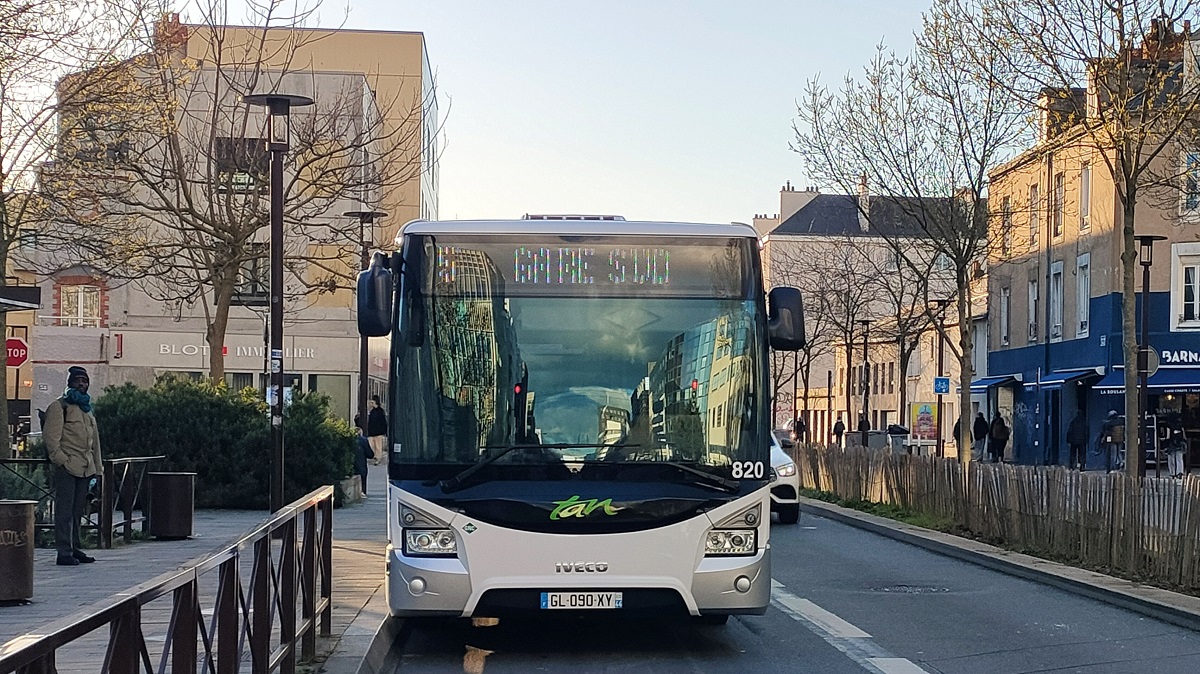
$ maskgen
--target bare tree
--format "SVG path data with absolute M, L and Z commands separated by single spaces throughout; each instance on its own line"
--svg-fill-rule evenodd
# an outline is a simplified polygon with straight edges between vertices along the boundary
M 1173 27 L 1199 17 L 1200 2 L 1193 0 L 1055 0 L 957 0 L 944 2 L 948 13 L 964 32 L 979 31 L 983 38 L 959 57 L 974 61 L 982 75 L 1023 100 L 1027 109 L 1051 107 L 1070 122 L 1058 130 L 1091 147 L 1115 186 L 1121 214 L 1121 316 L 1125 370 L 1126 447 L 1130 449 L 1127 467 L 1134 472 L 1142 465 L 1136 419 L 1140 418 L 1136 368 L 1127 366 L 1137 362 L 1135 270 L 1139 254 L 1134 232 L 1139 198 L 1171 182 L 1171 176 L 1156 172 L 1164 162 L 1172 166 L 1180 142 L 1196 138 L 1196 115 L 1200 101 L 1200 79 L 1187 76 L 1185 62 L 1190 34 L 1176 32 Z M 980 61 L 978 53 L 1003 54 L 1007 59 Z M 1086 85 L 1086 95 L 1071 95 Z M 1015 78 L 1000 75 L 1020 71 Z
M 864 216 L 872 219 L 877 202 L 902 215 L 908 231 L 896 232 L 877 226 L 880 235 L 895 246 L 912 272 L 920 272 L 907 243 L 915 234 L 929 242 L 932 253 L 941 258 L 952 281 L 958 316 L 972 316 L 970 287 L 988 251 L 987 182 L 989 170 L 1012 152 L 1028 134 L 1029 123 L 1016 98 L 980 75 L 977 67 L 954 56 L 970 46 L 980 59 L 1000 61 L 991 72 L 1002 73 L 1002 56 L 974 46 L 973 41 L 982 39 L 954 23 L 947 7 L 955 0 L 937 0 L 924 18 L 912 56 L 901 57 L 881 47 L 859 80 L 847 75 L 839 92 L 832 93 L 817 80 L 812 80 L 799 104 L 793 149 L 805 157 L 812 179 L 850 193 L 864 180 L 870 189 L 870 202 L 860 205 Z M 970 428 L 970 381 L 973 375 L 972 336 L 970 320 L 960 320 L 953 350 L 959 361 L 962 382 L 959 408 L 962 428 Z M 969 444 L 959 442 L 961 462 L 970 461 Z
M 50 267 L 81 263 L 112 277 L 132 282 L 150 297 L 169 306 L 200 306 L 204 320 L 211 379 L 224 378 L 223 346 L 233 306 L 266 294 L 268 156 L 264 144 L 265 113 L 245 105 L 240 98 L 248 93 L 288 90 L 312 95 L 317 105 L 294 110 L 285 191 L 286 297 L 295 300 L 342 291 L 347 305 L 362 242 L 360 223 L 340 216 L 346 210 L 374 210 L 419 176 L 433 142 L 425 116 L 431 102 L 422 91 L 402 91 L 387 101 L 371 75 L 313 72 L 296 56 L 322 34 L 303 28 L 317 6 L 281 16 L 278 2 L 256 0 L 250 5 L 259 25 L 234 31 L 224 28 L 225 0 L 209 0 L 201 9 L 205 23 L 197 28 L 166 22 L 159 25 L 153 48 L 112 68 L 122 75 L 114 85 L 125 95 L 122 105 L 83 105 L 70 111 L 81 119 L 77 133 L 65 135 L 48 190 L 57 203 L 57 253 L 49 257 Z M 199 40 L 203 59 L 192 58 Z
M 45 202 L 36 195 L 39 170 L 54 152 L 56 135 L 72 123 L 60 115 L 63 108 L 101 100 L 106 92 L 102 82 L 112 74 L 100 66 L 118 60 L 139 49 L 146 25 L 145 18 L 158 13 L 152 0 L 26 0 L 0 3 L 0 270 L 0 288 L 8 283 L 8 266 L 23 237 L 37 229 L 45 214 Z M 56 81 L 71 72 L 88 73 L 56 88 Z M 8 420 L 7 394 L 0 395 L 0 419 Z M 0 368 L 0 392 L 7 391 L 7 368 Z M 7 315 L 0 311 L 0 334 L 7 334 Z

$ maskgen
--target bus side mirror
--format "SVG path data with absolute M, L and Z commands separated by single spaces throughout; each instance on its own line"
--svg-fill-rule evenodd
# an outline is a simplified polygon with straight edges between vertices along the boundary
M 392 294 L 394 285 L 392 274 L 389 270 L 386 256 L 382 253 L 376 252 L 367 270 L 360 272 L 357 279 L 357 321 L 360 334 L 369 337 L 380 337 L 390 333 L 392 321 Z
M 803 348 L 806 343 L 803 312 L 802 295 L 798 289 L 790 287 L 775 287 L 768 294 L 768 328 L 770 347 L 783 351 L 797 351 Z

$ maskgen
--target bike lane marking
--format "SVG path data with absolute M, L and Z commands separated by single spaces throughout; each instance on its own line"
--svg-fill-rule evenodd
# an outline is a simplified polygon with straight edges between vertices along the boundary
M 876 643 L 870 634 L 812 602 L 787 591 L 783 584 L 772 578 L 772 605 L 803 625 L 869 672 L 876 674 L 929 674 L 926 670 L 909 660 L 895 656 Z

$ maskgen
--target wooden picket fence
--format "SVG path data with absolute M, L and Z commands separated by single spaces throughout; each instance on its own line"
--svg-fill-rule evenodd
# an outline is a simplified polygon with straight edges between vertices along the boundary
M 892 504 L 917 513 L 941 518 L 986 539 L 1054 558 L 1078 560 L 1087 567 L 1116 570 L 1126 575 L 1189 590 L 1200 589 L 1200 477 L 1189 475 L 1179 479 L 1146 477 L 1138 479 L 1123 473 L 1083 473 L 1061 467 L 979 463 L 970 463 L 966 470 L 955 460 L 860 449 L 809 446 L 792 450 L 804 487 L 832 493 L 842 498 Z

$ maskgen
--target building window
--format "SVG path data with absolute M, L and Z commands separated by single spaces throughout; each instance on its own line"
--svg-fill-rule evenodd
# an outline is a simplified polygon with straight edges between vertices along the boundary
M 1077 258 L 1076 281 L 1077 298 L 1076 296 L 1077 321 L 1076 338 L 1083 338 L 1089 336 L 1090 326 L 1090 253 L 1082 253 Z
M 100 327 L 101 318 L 100 309 L 100 287 L 93 285 L 65 285 L 59 287 L 60 297 L 60 306 L 59 325 L 74 327 Z
M 214 175 L 218 191 L 237 192 L 263 192 L 268 186 L 267 176 L 269 161 L 264 139 L 258 138 L 240 138 L 218 137 L 214 140 Z
M 1006 287 L 1001 289 L 1000 300 L 1000 322 L 999 331 L 1001 346 L 1006 346 L 1010 344 L 1010 288 Z
M 232 301 L 233 305 L 248 306 L 263 306 L 269 303 L 269 264 L 267 258 L 267 248 L 265 244 L 249 244 L 249 251 L 250 258 L 242 262 Z
M 18 238 L 18 247 L 21 252 L 29 253 L 36 250 L 38 245 L 38 233 L 36 229 L 28 227 L 23 227 L 19 229 Z
M 1063 215 L 1065 191 L 1064 182 L 1064 174 L 1060 172 L 1054 176 L 1054 187 L 1051 219 L 1052 237 L 1059 237 L 1063 235 Z
M 888 393 L 895 393 L 896 369 L 896 361 L 890 361 L 888 367 Z
M 1036 183 L 1029 186 L 1029 247 L 1036 249 L 1038 245 L 1038 240 L 1040 224 L 1040 202 L 1039 187 Z
M 1183 265 L 1182 308 L 1181 317 L 1183 321 L 1195 321 L 1200 320 L 1200 284 L 1200 265 Z
M 933 267 L 935 271 L 940 271 L 942 272 L 952 270 L 954 265 L 950 257 L 944 252 L 938 252 L 934 260 Z
M 1182 207 L 1184 211 L 1194 211 L 1200 207 L 1200 152 L 1189 152 L 1185 158 L 1185 181 Z
M 1038 325 L 1037 321 L 1038 313 L 1038 281 L 1034 279 L 1029 281 L 1028 286 L 1028 343 L 1035 343 L 1038 338 Z
M 1050 289 L 1051 293 L 1049 311 L 1050 309 L 1050 331 L 1049 336 L 1051 340 L 1061 340 L 1063 335 L 1064 292 L 1063 281 L 1063 261 L 1058 261 L 1051 264 Z
M 1011 254 L 1012 248 L 1012 214 L 1010 197 L 1004 196 L 1001 202 L 1001 257 L 1006 258 Z
M 1086 231 L 1090 226 L 1091 170 L 1090 164 L 1084 163 L 1081 168 L 1079 196 L 1080 202 L 1079 206 L 1080 220 L 1079 225 L 1080 231 Z
M 1170 330 L 1200 331 L 1200 242 L 1171 243 L 1171 276 L 1170 299 L 1172 309 L 1170 313 Z

